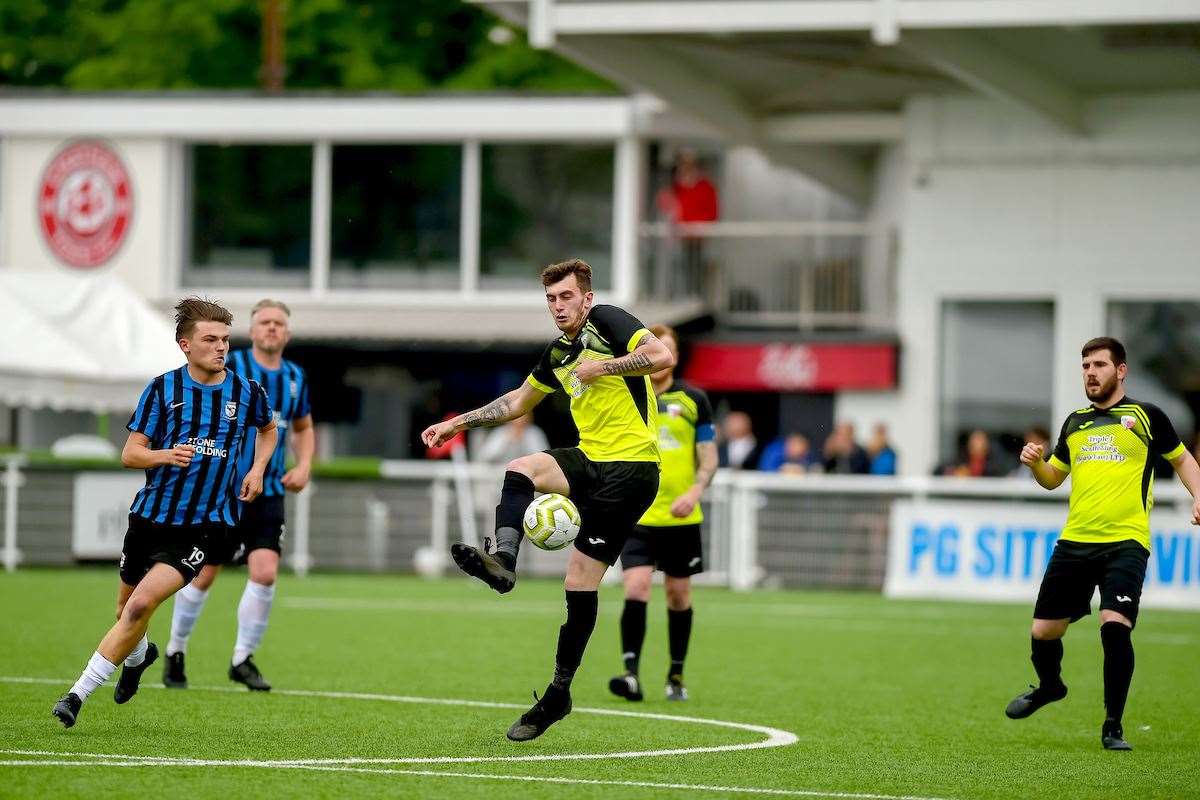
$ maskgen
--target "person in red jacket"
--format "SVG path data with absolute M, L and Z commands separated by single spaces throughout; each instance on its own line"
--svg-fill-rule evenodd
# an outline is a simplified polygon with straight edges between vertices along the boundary
M 670 189 L 659 194 L 659 206 L 665 217 L 676 224 L 715 222 L 719 216 L 719 200 L 715 187 L 704 174 L 693 150 L 682 150 L 677 157 Z M 704 267 L 703 248 L 703 238 L 685 234 L 682 238 L 682 264 L 684 288 L 688 293 L 698 292 Z

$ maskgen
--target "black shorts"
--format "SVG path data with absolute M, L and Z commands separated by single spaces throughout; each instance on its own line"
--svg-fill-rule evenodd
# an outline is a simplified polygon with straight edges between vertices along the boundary
M 626 542 L 621 555 L 622 569 L 645 566 L 656 567 L 669 576 L 682 578 L 697 574 L 704 571 L 702 551 L 701 528 L 699 524 L 674 526 L 636 526 L 633 533 Z
M 207 562 L 213 550 L 220 547 L 225 538 L 226 525 L 216 523 L 207 523 L 199 525 L 168 525 L 156 523 L 131 513 L 122 549 L 119 571 L 121 581 L 130 586 L 136 586 L 156 562 L 166 564 L 177 570 L 184 578 L 185 584 L 191 582 Z
M 224 545 L 216 550 L 210 563 L 217 565 L 244 564 L 250 552 L 259 549 L 268 549 L 281 554 L 281 542 L 285 535 L 284 512 L 284 496 L 263 496 L 250 503 L 243 504 L 238 525 L 229 529 Z
M 610 565 L 615 563 L 639 519 L 651 505 L 657 493 L 660 467 L 654 462 L 593 462 L 578 448 L 560 448 L 545 451 L 554 458 L 564 473 L 570 487 L 569 496 L 579 510 L 583 522 L 574 546 L 582 553 Z
M 1110 543 L 1083 543 L 1060 540 L 1056 545 L 1042 581 L 1034 612 L 1035 619 L 1069 619 L 1074 622 L 1089 614 L 1091 599 L 1096 588 L 1100 590 L 1100 609 L 1119 612 L 1136 624 L 1149 553 L 1141 544 L 1132 540 Z

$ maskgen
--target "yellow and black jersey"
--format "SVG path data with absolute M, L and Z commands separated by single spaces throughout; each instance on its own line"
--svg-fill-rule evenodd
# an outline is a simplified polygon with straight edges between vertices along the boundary
M 569 395 L 571 413 L 580 435 L 579 447 L 590 460 L 597 462 L 632 461 L 659 462 L 657 409 L 649 376 L 601 376 L 589 384 L 582 383 L 574 372 L 581 359 L 606 360 L 625 355 L 634 350 L 641 339 L 651 333 L 634 317 L 616 306 L 598 305 L 592 308 L 584 325 L 574 339 L 564 335 L 548 346 L 526 382 L 548 395 L 560 387 Z
M 1172 461 L 1186 451 L 1167 416 L 1156 406 L 1126 397 L 1106 410 L 1091 406 L 1072 412 L 1063 424 L 1056 448 L 1047 461 L 1058 470 L 1071 473 L 1072 481 L 1068 520 L 1060 536 L 1063 540 L 1090 543 L 1108 543 L 1133 539 L 1150 550 L 1149 513 L 1153 503 L 1152 491 L 1154 467 L 1159 456 Z
M 704 392 L 681 381 L 675 381 L 661 394 L 657 395 L 658 425 L 658 441 L 661 458 L 660 484 L 654 502 L 639 521 L 639 525 L 655 527 L 695 525 L 704 519 L 699 503 L 687 517 L 674 517 L 670 510 L 672 503 L 691 488 L 695 481 L 697 461 L 696 443 L 714 440 L 715 434 L 710 403 Z

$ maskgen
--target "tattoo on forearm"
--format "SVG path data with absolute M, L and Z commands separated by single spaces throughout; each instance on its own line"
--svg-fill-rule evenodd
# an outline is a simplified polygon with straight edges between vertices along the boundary
M 601 365 L 605 375 L 626 375 L 643 371 L 651 367 L 652 363 L 649 357 L 641 353 L 634 352 L 622 357 L 606 361 Z
M 485 427 L 497 424 L 505 419 L 510 410 L 509 401 L 502 397 L 483 407 L 467 413 L 463 418 L 464 427 L 469 428 Z

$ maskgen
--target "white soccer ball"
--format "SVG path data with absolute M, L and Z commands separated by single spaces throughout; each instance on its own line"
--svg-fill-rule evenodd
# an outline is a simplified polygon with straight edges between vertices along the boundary
M 527 507 L 523 519 L 524 532 L 531 542 L 540 549 L 551 551 L 562 549 L 572 543 L 580 532 L 581 518 L 576 507 L 570 499 L 560 494 L 550 493 L 538 497 Z

